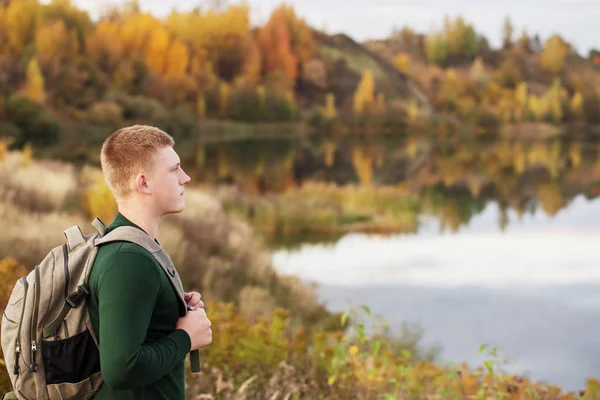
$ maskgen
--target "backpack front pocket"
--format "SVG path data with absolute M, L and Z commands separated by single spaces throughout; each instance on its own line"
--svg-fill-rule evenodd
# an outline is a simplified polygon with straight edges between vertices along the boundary
M 85 380 L 100 371 L 100 357 L 98 349 L 89 331 L 88 330 L 71 337 L 59 340 L 42 341 L 42 353 L 47 384 L 77 383 Z

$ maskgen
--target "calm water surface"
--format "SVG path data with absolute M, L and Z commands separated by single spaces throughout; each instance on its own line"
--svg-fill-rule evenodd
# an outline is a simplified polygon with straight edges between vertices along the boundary
M 552 218 L 541 212 L 524 215 L 520 222 L 515 213 L 509 213 L 510 224 L 503 231 L 498 228 L 499 209 L 493 202 L 456 233 L 441 233 L 435 220 L 425 220 L 417 234 L 386 237 L 347 235 L 333 245 L 306 245 L 294 250 L 278 250 L 273 253 L 274 266 L 282 273 L 295 275 L 319 284 L 319 296 L 334 310 L 347 310 L 350 300 L 355 304 L 366 304 L 396 328 L 403 321 L 419 324 L 425 330 L 423 345 L 438 343 L 442 345 L 442 359 L 454 362 L 480 363 L 482 359 L 477 353 L 480 344 L 487 343 L 499 346 L 504 354 L 517 360 L 509 370 L 561 385 L 564 389 L 573 390 L 583 387 L 587 376 L 600 377 L 600 200 L 589 201 L 580 195 Z

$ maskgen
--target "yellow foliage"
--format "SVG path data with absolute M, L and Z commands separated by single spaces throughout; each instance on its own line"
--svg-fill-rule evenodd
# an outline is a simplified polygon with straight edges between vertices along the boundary
M 99 22 L 95 29 L 86 39 L 86 44 L 87 52 L 92 60 L 98 65 L 105 68 L 109 72 L 114 72 L 121 61 L 125 53 L 125 44 L 122 38 L 119 24 L 113 21 L 108 20 L 104 20 Z
M 356 173 L 358 177 L 361 184 L 368 185 L 372 182 L 373 172 L 373 158 L 368 152 L 363 149 L 359 147 L 354 147 L 352 154 L 352 162 Z
M 198 115 L 200 118 L 204 118 L 206 115 L 206 103 L 205 98 L 203 95 L 199 95 L 197 102 L 197 111 Z
M 249 34 L 245 41 L 246 45 L 246 55 L 244 61 L 244 65 L 242 73 L 243 79 L 247 82 L 253 84 L 259 83 L 261 77 L 262 63 L 262 57 L 259 45 Z
M 416 121 L 419 115 L 420 110 L 418 105 L 415 101 L 411 101 L 408 106 L 407 111 L 408 119 L 413 122 Z
M 333 141 L 328 141 L 324 143 L 325 151 L 325 163 L 327 167 L 331 167 L 333 165 L 336 147 L 336 143 Z
M 185 76 L 189 63 L 189 53 L 187 45 L 177 40 L 176 40 L 171 43 L 166 57 L 164 73 L 165 77 L 170 78 L 180 78 Z
M 525 151 L 521 145 L 517 144 L 514 146 L 513 157 L 514 155 L 513 163 L 513 167 L 517 175 L 520 176 L 524 173 L 527 163 L 527 155 Z
M 396 55 L 396 56 L 393 61 L 394 66 L 400 71 L 404 73 L 405 74 L 409 74 L 410 68 L 410 56 L 405 52 L 401 52 Z
M 203 166 L 205 162 L 206 154 L 206 150 L 204 146 L 199 146 L 196 153 L 196 165 L 199 166 Z
M 528 108 L 534 116 L 536 121 L 542 121 L 549 111 L 549 107 L 547 99 L 544 97 L 539 97 L 531 93 L 528 100 Z
M 250 22 L 249 9 L 246 4 L 229 6 L 223 11 L 214 10 L 210 9 L 205 12 L 200 11 L 191 13 L 183 13 L 173 10 L 166 20 L 166 25 L 170 31 L 174 33 L 176 37 L 187 43 L 190 43 L 194 51 L 205 50 L 211 47 L 223 46 L 230 45 L 237 38 L 245 36 L 249 30 L 250 26 Z
M 0 261 L 0 283 L 1 287 L 0 294 L 0 309 L 4 310 L 7 304 L 13 288 L 19 278 L 28 274 L 28 270 L 24 266 L 19 264 L 14 258 L 5 258 Z
M 326 96 L 326 103 L 324 113 L 324 117 L 327 119 L 333 119 L 336 117 L 337 111 L 336 113 L 335 100 L 335 95 L 329 92 Z
M 526 82 L 520 82 L 517 86 L 515 90 L 515 99 L 517 103 L 517 107 L 515 111 L 515 116 L 518 121 L 523 121 L 525 116 L 525 111 L 527 110 L 528 102 L 528 90 Z
M 161 25 L 160 21 L 149 13 L 134 13 L 124 16 L 122 26 L 120 30 L 120 34 L 126 54 L 144 54 L 147 50 L 154 51 L 154 47 L 161 47 L 164 42 L 164 38 L 160 37 L 161 32 L 164 28 Z M 155 32 L 159 32 L 157 37 L 154 38 L 155 44 L 147 46 L 148 42 Z M 155 67 L 160 61 L 153 60 L 148 64 Z M 155 57 L 152 54 L 150 58 Z
M 32 146 L 29 142 L 24 147 L 22 153 L 21 162 L 21 166 L 23 167 L 27 167 L 31 164 L 32 160 L 32 156 L 33 150 Z
M 576 142 L 572 143 L 569 149 L 569 157 L 572 163 L 574 168 L 578 168 L 581 164 L 582 158 L 582 150 L 581 145 L 579 142 Z
M 552 35 L 546 42 L 540 57 L 540 63 L 545 70 L 553 74 L 558 74 L 563 69 L 566 57 L 570 50 L 568 45 L 559 35 Z
M 373 74 L 370 69 L 366 69 L 363 73 L 361 80 L 358 85 L 354 95 L 354 110 L 357 114 L 361 114 L 367 111 L 373 106 L 374 102 L 374 92 L 375 86 Z
M 561 189 L 559 185 L 555 183 L 548 183 L 546 184 L 541 184 L 538 188 L 537 197 L 542 206 L 542 208 L 547 215 L 552 216 L 556 215 L 566 204 L 566 202 L 562 194 Z
M 146 63 L 150 71 L 162 76 L 165 70 L 165 65 L 168 59 L 169 41 L 169 33 L 164 27 L 159 26 L 150 33 L 148 44 L 145 49 Z
M 230 88 L 228 84 L 223 82 L 219 84 L 219 116 L 224 119 L 228 113 L 228 106 L 230 98 Z
M 570 106 L 570 110 L 574 117 L 578 118 L 582 116 L 583 112 L 583 97 L 580 91 L 574 93 L 569 105 Z
M 41 18 L 40 5 L 37 0 L 20 0 L 9 2 L 4 14 L 3 23 L 3 29 L 7 38 L 9 50 L 14 54 L 20 54 L 24 47 L 25 47 L 34 40 L 36 30 Z
M 264 85 L 258 85 L 256 89 L 257 91 L 257 95 L 261 106 L 265 106 L 266 104 L 266 91 Z
M 9 141 L 5 138 L 0 138 L 0 164 L 4 161 L 8 152 Z
M 27 65 L 25 82 L 22 89 L 22 93 L 26 96 L 35 101 L 40 103 L 44 102 L 45 98 L 44 78 L 42 74 L 38 63 L 36 58 L 31 58 Z
M 407 141 L 406 150 L 407 148 L 407 153 L 409 157 L 411 160 L 415 158 L 418 150 L 418 142 L 415 140 L 411 138 L 410 137 Z
M 104 221 L 111 221 L 117 211 L 117 204 L 111 191 L 106 183 L 102 174 L 98 173 L 95 178 L 84 190 L 84 203 L 83 207 L 90 219 L 97 217 Z
M 59 67 L 61 61 L 74 60 L 79 51 L 79 42 L 76 33 L 73 29 L 67 29 L 63 21 L 59 20 L 57 21 L 49 22 L 41 25 L 36 32 L 35 39 L 36 53 L 40 63 L 43 66 L 54 64 Z

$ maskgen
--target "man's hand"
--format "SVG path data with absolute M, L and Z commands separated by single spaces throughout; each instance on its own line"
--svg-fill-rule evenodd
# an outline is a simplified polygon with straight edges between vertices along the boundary
M 184 317 L 179 318 L 176 324 L 176 329 L 181 329 L 187 332 L 190 338 L 191 344 L 190 351 L 196 350 L 212 343 L 212 330 L 210 329 L 211 323 L 206 314 L 205 310 L 201 308 L 197 309 L 197 310 L 188 312 Z
M 189 307 L 191 307 L 191 310 L 195 310 L 200 308 L 204 308 L 204 304 L 201 300 L 201 296 L 200 293 L 196 292 L 185 292 L 184 295 L 184 299 Z

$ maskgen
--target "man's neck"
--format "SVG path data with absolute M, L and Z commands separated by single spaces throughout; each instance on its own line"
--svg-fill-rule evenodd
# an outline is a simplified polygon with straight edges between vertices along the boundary
M 161 218 L 145 211 L 143 208 L 138 205 L 137 207 L 126 203 L 120 203 L 118 207 L 119 212 L 127 219 L 141 228 L 155 241 L 157 234 Z

